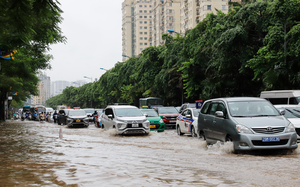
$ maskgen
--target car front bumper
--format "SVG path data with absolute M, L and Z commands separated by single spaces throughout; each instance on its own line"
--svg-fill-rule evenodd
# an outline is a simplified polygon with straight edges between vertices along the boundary
M 131 135 L 136 134 L 149 134 L 150 130 L 150 127 L 149 129 L 143 128 L 127 128 L 123 129 L 117 129 L 117 134 Z
M 293 132 L 289 133 L 267 134 L 240 134 L 239 138 L 236 142 L 234 139 L 234 149 L 237 150 L 251 150 L 272 149 L 295 149 L 298 147 L 297 142 L 297 134 Z M 263 137 L 271 137 L 269 138 L 279 137 L 280 141 L 270 141 L 264 142 L 262 141 Z

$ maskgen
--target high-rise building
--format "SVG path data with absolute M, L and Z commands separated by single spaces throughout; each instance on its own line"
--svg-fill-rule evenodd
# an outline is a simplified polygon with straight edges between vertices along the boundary
M 67 87 L 71 86 L 71 82 L 67 81 L 60 80 L 58 81 L 53 81 L 51 85 L 51 96 L 55 96 L 61 94 L 63 90 Z
M 40 80 L 38 84 L 38 92 L 39 92 L 38 96 L 34 96 L 33 99 L 33 104 L 36 105 L 45 105 L 45 101 L 49 98 L 50 98 L 50 77 L 49 77 L 45 74 L 40 74 L 38 77 Z
M 156 46 L 163 44 L 162 35 L 164 33 L 169 33 L 168 30 L 171 30 L 182 35 L 184 35 L 189 30 L 194 28 L 201 21 L 205 18 L 208 13 L 216 13 L 218 9 L 225 13 L 228 13 L 229 6 L 228 2 L 233 1 L 237 2 L 241 0 L 125 0 L 122 4 L 122 54 L 130 57 L 139 55 L 143 49 L 153 45 Z M 127 61 L 127 57 L 123 57 L 123 61 Z
M 153 34 L 152 32 L 153 45 L 156 46 L 163 44 L 162 35 L 164 33 L 168 33 L 168 30 L 172 30 L 179 33 L 180 31 L 180 0 L 153 0 Z
M 152 0 L 125 0 L 122 4 L 122 54 L 129 57 L 136 56 L 140 54 L 142 50 L 152 45 L 152 37 L 151 39 L 152 31 Z M 127 60 L 126 57 L 123 57 L 123 61 Z

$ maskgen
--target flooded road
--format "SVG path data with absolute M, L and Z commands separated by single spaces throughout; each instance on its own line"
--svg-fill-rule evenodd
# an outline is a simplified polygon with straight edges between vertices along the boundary
M 230 143 L 207 146 L 205 142 L 188 136 L 178 136 L 175 130 L 167 130 L 161 133 L 151 132 L 149 136 L 116 136 L 113 130 L 105 131 L 95 127 L 91 124 L 88 128 L 69 128 L 48 122 L 14 121 L 10 121 L 0 126 L 0 159 L 1 163 L 0 172 L 0 186 L 128 186 L 132 187 L 149 186 L 298 186 L 300 182 L 299 171 L 300 148 L 292 152 L 279 151 L 257 152 L 238 154 L 232 154 L 232 144 Z

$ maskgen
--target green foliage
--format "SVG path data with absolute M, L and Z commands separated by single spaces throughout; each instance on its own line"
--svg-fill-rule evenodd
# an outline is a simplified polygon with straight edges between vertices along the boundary
M 94 83 L 90 88 L 86 88 L 81 92 L 74 93 L 82 100 L 92 98 L 97 105 L 103 107 L 110 103 L 121 102 L 138 105 L 138 99 L 142 97 L 159 97 L 163 99 L 164 105 L 179 105 L 183 102 L 193 102 L 198 99 L 207 99 L 217 97 L 246 96 L 258 96 L 262 90 L 277 89 L 299 89 L 300 81 L 300 61 L 299 57 L 300 51 L 300 2 L 295 0 L 253 1 L 249 0 L 241 4 L 231 3 L 232 7 L 227 15 L 219 11 L 215 14 L 208 14 L 206 18 L 183 36 L 177 35 L 173 37 L 166 33 L 161 36 L 165 45 L 148 47 L 137 57 L 130 58 L 125 62 L 118 62 L 115 66 L 100 77 L 99 81 Z M 77 101 L 74 97 L 71 101 Z M 65 100 L 72 96 L 68 95 Z M 82 102 L 82 106 L 87 104 Z M 64 91 L 63 95 L 68 94 Z

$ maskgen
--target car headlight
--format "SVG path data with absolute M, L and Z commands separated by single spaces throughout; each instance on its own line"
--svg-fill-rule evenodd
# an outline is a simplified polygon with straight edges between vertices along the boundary
M 128 124 L 120 122 L 118 124 L 117 122 L 117 127 L 118 129 L 122 129 L 126 128 L 126 125 Z
M 253 132 L 247 127 L 243 125 L 236 125 L 236 128 L 239 133 L 249 134 L 253 134 Z
M 164 122 L 161 118 L 159 122 L 160 123 L 164 123 Z
M 143 122 L 143 126 L 146 128 L 150 128 L 150 122 L 147 120 Z
M 295 128 L 293 124 L 291 122 L 286 128 L 286 132 L 285 130 L 286 133 L 291 132 L 295 132 Z
M 89 121 L 89 118 L 85 118 L 82 120 L 86 123 L 90 122 Z

